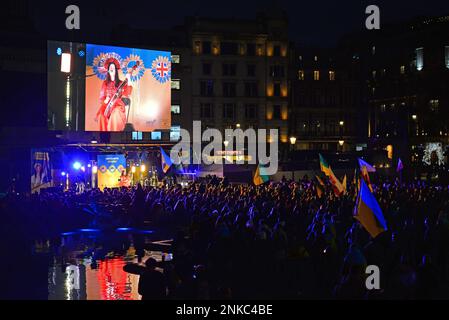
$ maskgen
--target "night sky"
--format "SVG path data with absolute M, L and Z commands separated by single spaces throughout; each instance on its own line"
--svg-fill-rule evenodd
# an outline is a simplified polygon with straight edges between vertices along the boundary
M 377 1 L 373 0 L 346 0 L 342 1 L 332 0 L 291 1 L 281 0 L 267 0 L 247 1 L 243 0 L 209 1 L 202 0 L 134 1 L 118 1 L 114 0 L 104 1 L 64 1 L 50 2 L 33 1 L 32 10 L 33 19 L 38 30 L 50 38 L 65 37 L 65 7 L 69 4 L 78 4 L 81 12 L 81 27 L 84 31 L 99 36 L 107 34 L 113 25 L 126 24 L 137 27 L 156 29 L 168 28 L 172 26 L 182 24 L 185 16 L 197 16 L 224 18 L 244 18 L 251 19 L 256 16 L 256 12 L 264 9 L 272 12 L 281 9 L 288 12 L 291 39 L 299 44 L 321 46 L 325 47 L 334 45 L 344 34 L 364 28 L 364 22 L 366 18 L 365 9 L 368 4 L 378 4 L 381 11 L 381 23 L 395 22 L 419 16 L 449 15 L 449 0 L 431 0 L 414 2 L 402 0 Z

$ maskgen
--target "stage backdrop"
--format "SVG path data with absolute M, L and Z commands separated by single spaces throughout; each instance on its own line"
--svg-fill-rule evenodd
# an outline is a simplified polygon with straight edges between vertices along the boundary
M 126 109 L 127 123 L 133 125 L 135 131 L 147 132 L 159 129 L 170 129 L 171 125 L 171 52 L 96 45 L 87 44 L 86 49 L 87 53 L 86 68 L 85 131 L 101 131 L 99 121 L 95 121 L 96 114 L 100 106 L 100 93 L 103 83 L 107 77 L 107 71 L 103 63 L 112 58 L 120 64 L 119 80 L 124 80 L 129 72 L 133 89 L 129 98 L 131 103 L 128 114 Z
M 119 181 L 122 171 L 126 169 L 126 159 L 124 155 L 120 154 L 113 155 L 97 155 L 98 175 L 98 186 L 102 191 L 105 187 L 110 188 L 114 188 L 119 187 Z

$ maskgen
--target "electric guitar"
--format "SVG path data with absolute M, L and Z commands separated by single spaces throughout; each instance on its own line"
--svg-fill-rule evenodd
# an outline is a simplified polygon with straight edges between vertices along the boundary
M 111 115 L 113 107 L 117 101 L 121 98 L 123 93 L 123 89 L 128 82 L 128 79 L 125 78 L 125 79 L 118 87 L 115 93 L 106 105 L 104 103 L 102 106 L 103 113 L 106 118 L 109 119 Z M 130 74 L 139 66 L 140 62 L 138 60 L 135 65 L 132 68 L 126 75 Z

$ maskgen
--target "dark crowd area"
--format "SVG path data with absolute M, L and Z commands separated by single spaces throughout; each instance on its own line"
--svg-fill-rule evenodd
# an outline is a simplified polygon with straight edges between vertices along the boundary
M 2 221 L 0 225 L 1 249 L 5 258 L 2 264 L 2 282 L 7 289 L 0 293 L 3 298 L 45 298 L 47 278 L 40 279 L 39 273 L 48 272 L 48 265 L 33 253 L 32 244 L 37 240 L 49 240 L 57 245 L 62 232 L 76 228 L 94 227 L 106 231 L 124 225 L 142 228 L 148 225 L 168 231 L 174 239 L 171 248 L 173 259 L 169 261 L 157 261 L 150 259 L 139 265 L 127 265 L 124 271 L 140 274 L 139 293 L 145 299 L 449 299 L 449 186 L 419 181 L 402 183 L 397 180 L 380 180 L 373 183 L 374 193 L 387 222 L 388 230 L 373 239 L 354 217 L 354 209 L 357 193 L 357 185 L 348 183 L 347 193 L 336 197 L 330 185 L 326 185 L 322 196 L 318 197 L 315 183 L 306 177 L 299 181 L 270 182 L 259 186 L 230 184 L 226 179 L 210 177 L 184 186 L 179 185 L 152 187 L 138 186 L 118 189 L 88 190 L 80 194 L 76 190 L 64 191 L 54 189 L 31 195 L 9 194 L 0 200 Z M 366 268 L 370 264 L 380 268 L 380 289 L 367 290 L 365 283 L 367 277 Z

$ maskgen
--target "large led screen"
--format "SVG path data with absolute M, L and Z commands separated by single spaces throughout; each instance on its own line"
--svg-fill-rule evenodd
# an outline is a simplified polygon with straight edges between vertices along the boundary
M 113 132 L 131 131 L 150 132 L 156 130 L 171 129 L 171 52 L 89 44 L 48 41 L 48 119 L 49 129 L 57 130 Z

